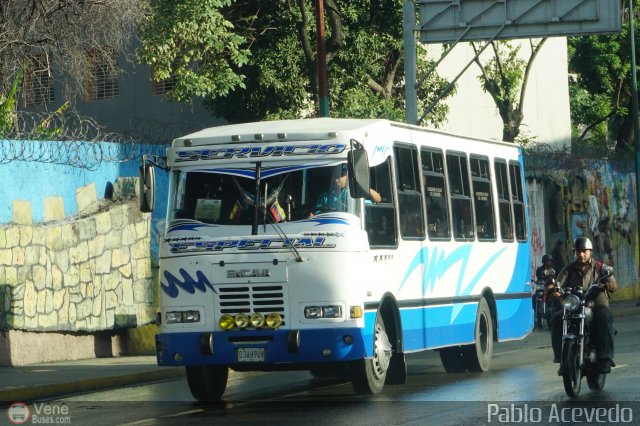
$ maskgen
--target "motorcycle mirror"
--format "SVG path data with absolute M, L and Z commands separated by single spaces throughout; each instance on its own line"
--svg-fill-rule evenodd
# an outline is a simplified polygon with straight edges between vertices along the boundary
M 600 277 L 600 281 L 605 280 L 612 276 L 613 276 L 613 269 L 611 266 L 607 265 L 603 265 L 602 268 Z

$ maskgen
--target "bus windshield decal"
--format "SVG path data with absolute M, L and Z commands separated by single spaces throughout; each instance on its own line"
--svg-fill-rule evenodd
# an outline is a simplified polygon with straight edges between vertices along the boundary
M 310 165 L 306 164 L 294 166 L 284 166 L 267 168 L 261 169 L 261 178 L 267 178 L 281 174 L 317 167 L 337 164 L 334 162 L 332 163 L 323 163 Z M 251 168 L 223 168 L 201 169 L 192 170 L 193 172 L 208 173 L 213 173 L 236 176 L 254 179 L 256 174 L 255 169 L 252 163 Z
M 335 248 L 335 244 L 325 244 L 326 238 L 320 237 L 300 237 L 291 239 L 275 238 L 265 238 L 217 241 L 173 241 L 168 243 L 172 253 L 176 253 L 216 251 L 217 252 L 229 249 L 244 250 L 268 250 L 281 249 L 290 247 L 301 248 Z
M 299 156 L 329 154 L 341 154 L 346 148 L 346 144 L 333 144 L 287 145 L 258 146 L 250 147 L 242 147 L 226 146 L 197 150 L 176 150 L 175 163 L 205 160 L 216 160 L 238 158 L 260 158 L 274 156 Z
M 182 280 L 176 277 L 168 271 L 164 270 L 164 277 L 168 284 L 165 285 L 161 280 L 160 285 L 162 289 L 170 298 L 176 298 L 179 293 L 178 286 L 190 294 L 195 294 L 196 289 L 204 293 L 208 287 L 210 289 L 215 293 L 217 293 L 214 287 L 208 280 L 202 271 L 196 271 L 196 280 L 184 269 L 180 267 L 179 272 L 182 277 Z

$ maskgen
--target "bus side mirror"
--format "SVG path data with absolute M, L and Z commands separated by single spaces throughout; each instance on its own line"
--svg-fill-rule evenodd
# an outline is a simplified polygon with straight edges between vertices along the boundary
M 154 166 L 149 164 L 143 164 L 139 169 L 139 178 L 138 182 L 139 192 L 139 208 L 141 212 L 148 213 L 153 211 L 155 204 L 155 175 Z
M 356 198 L 364 198 L 369 196 L 370 182 L 370 173 L 367 153 L 362 144 L 353 139 L 351 141 L 351 149 L 348 153 L 348 167 L 349 189 L 351 197 Z

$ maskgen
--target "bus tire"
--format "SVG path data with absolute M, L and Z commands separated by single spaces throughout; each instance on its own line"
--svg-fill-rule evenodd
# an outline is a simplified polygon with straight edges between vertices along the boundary
M 463 348 L 463 354 L 462 358 L 466 369 L 470 372 L 481 372 L 488 371 L 490 367 L 492 358 L 494 334 L 493 321 L 490 309 L 486 300 L 483 296 L 479 301 L 475 326 L 474 343 Z
M 373 345 L 373 354 L 372 358 L 354 361 L 351 365 L 351 380 L 354 391 L 358 394 L 371 395 L 378 394 L 383 388 L 385 381 L 391 358 L 393 354 L 393 349 L 387 334 L 382 315 L 378 311 L 374 328 Z
M 189 388 L 194 398 L 201 402 L 215 402 L 220 400 L 226 388 L 228 376 L 228 367 L 216 365 L 198 365 L 194 366 L 186 366 L 186 374 Z
M 439 350 L 440 357 L 442 364 L 444 368 L 447 373 L 461 373 L 465 371 L 465 365 L 463 362 L 463 348 L 459 347 L 452 347 L 450 348 L 444 348 Z

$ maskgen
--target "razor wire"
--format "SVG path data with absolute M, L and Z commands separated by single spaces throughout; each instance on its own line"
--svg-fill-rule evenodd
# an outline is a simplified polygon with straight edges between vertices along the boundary
M 534 142 L 528 144 L 523 148 L 524 156 L 525 170 L 530 173 L 560 170 L 579 172 L 587 167 L 597 168 L 607 163 L 615 163 L 617 168 L 621 171 L 633 172 L 633 161 L 629 161 L 633 156 L 609 146 L 602 146 L 590 144 L 582 144 L 568 148 L 566 147 L 559 149 L 545 143 Z
M 76 111 L 65 111 L 64 114 L 18 112 L 15 125 L 11 131 L 1 137 L 0 150 L 0 164 L 7 164 L 15 161 L 49 163 L 91 170 L 97 170 L 102 163 L 121 163 L 139 159 L 144 155 L 164 156 L 167 144 L 141 144 L 128 137 L 104 131 L 93 118 L 81 116 Z

